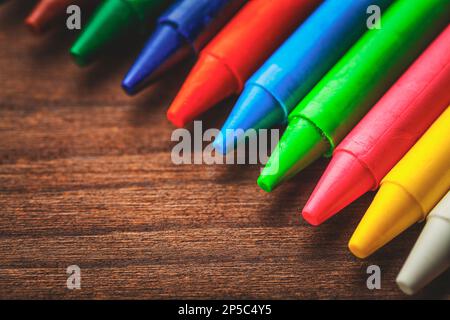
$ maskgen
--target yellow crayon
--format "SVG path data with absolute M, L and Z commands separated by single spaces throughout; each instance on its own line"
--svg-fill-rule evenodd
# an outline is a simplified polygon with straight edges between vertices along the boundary
M 379 190 L 363 218 L 349 241 L 349 250 L 359 258 L 365 258 L 383 246 L 416 222 L 423 221 L 431 210 L 447 192 L 450 188 L 450 108 L 449 106 L 413 147 L 383 179 Z

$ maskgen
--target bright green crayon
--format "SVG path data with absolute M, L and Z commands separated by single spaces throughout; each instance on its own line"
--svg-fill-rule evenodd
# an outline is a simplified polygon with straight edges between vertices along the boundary
M 169 5 L 171 1 L 163 0 L 105 0 L 98 8 L 72 47 L 70 51 L 77 64 L 82 66 L 89 63 L 104 49 L 118 38 L 120 38 L 128 32 L 143 32 L 150 31 L 153 21 L 165 6 Z
M 290 178 L 323 155 L 331 156 L 333 149 L 380 98 L 402 73 L 448 23 L 450 12 L 450 0 L 397 0 L 381 17 L 381 29 L 369 30 L 325 76 L 289 115 L 287 128 L 258 180 L 259 186 L 267 192 L 271 191 L 281 183 Z

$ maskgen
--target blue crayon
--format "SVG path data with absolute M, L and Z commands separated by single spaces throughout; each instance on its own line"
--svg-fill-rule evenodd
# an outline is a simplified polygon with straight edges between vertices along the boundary
M 215 149 L 224 154 L 234 149 L 238 142 L 242 141 L 246 130 L 251 129 L 267 129 L 286 123 L 288 115 L 292 110 L 358 39 L 367 29 L 367 21 L 370 16 L 368 8 L 372 5 L 377 5 L 383 12 L 393 0 L 326 0 L 285 42 L 246 83 L 242 93 L 214 143 Z
M 162 73 L 174 65 L 190 56 L 196 56 L 202 48 L 223 26 L 234 14 L 244 4 L 245 0 L 179 0 L 168 9 L 158 20 L 157 28 L 146 44 L 144 48 L 124 79 L 121 85 L 127 93 L 131 95 L 138 92 L 154 80 Z

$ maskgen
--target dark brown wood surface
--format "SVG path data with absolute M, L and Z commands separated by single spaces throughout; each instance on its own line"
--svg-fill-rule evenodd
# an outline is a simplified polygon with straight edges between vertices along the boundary
M 137 98 L 129 98 L 121 91 L 120 80 L 140 46 L 122 46 L 121 51 L 110 55 L 92 67 L 80 69 L 73 64 L 66 52 L 75 35 L 71 32 L 54 32 L 42 37 L 31 36 L 21 23 L 31 6 L 30 1 L 9 1 L 0 8 L 0 298 L 42 298 L 47 299 L 102 298 L 326 298 L 407 299 L 395 285 L 395 277 L 420 231 L 419 225 L 413 227 L 367 260 L 358 260 L 347 250 L 347 242 L 362 215 L 373 197 L 373 193 L 363 197 L 330 221 L 316 229 L 301 220 L 299 213 L 326 165 L 326 160 L 321 160 L 275 192 L 267 195 L 256 186 L 259 166 L 191 165 L 175 166 L 171 161 L 171 134 L 174 128 L 165 118 L 165 112 L 189 68 L 179 68 Z M 450 298 L 449 276 L 447 272 L 416 298 Z M 220 126 L 233 103 L 231 99 L 203 117 L 205 128 Z M 368 290 L 366 268 L 373 264 L 380 265 L 382 273 L 382 290 Z M 70 264 L 81 267 L 81 290 L 68 290 L 66 269 Z

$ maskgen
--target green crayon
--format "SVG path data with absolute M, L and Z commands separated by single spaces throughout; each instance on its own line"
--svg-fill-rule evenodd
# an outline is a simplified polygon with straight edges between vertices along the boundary
M 331 156 L 335 147 L 368 111 L 434 38 L 447 25 L 450 12 L 450 0 L 397 0 L 381 17 L 381 29 L 368 30 L 362 37 L 297 106 L 288 117 L 288 127 L 258 179 L 258 184 L 263 190 L 270 192 L 282 182 L 292 177 L 321 156 Z
M 171 1 L 163 0 L 105 0 L 97 9 L 77 40 L 72 47 L 70 52 L 78 65 L 83 66 L 88 64 L 93 61 L 100 52 L 110 45 L 117 39 L 122 37 L 128 32 L 143 32 L 150 31 L 153 21 L 161 11 Z

